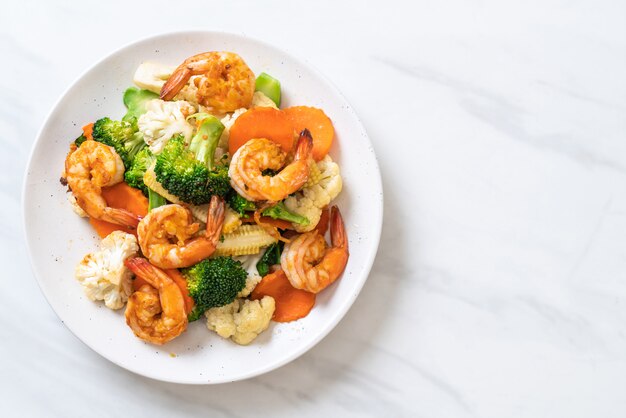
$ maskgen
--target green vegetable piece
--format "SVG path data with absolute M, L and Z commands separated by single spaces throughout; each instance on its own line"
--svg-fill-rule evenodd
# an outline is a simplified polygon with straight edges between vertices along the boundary
M 259 260 L 256 265 L 257 270 L 260 276 L 263 277 L 268 274 L 271 266 L 276 264 L 280 264 L 280 259 L 283 247 L 283 242 L 278 242 L 272 244 L 268 247 L 263 255 Z
M 191 141 L 189 148 L 195 155 L 197 160 L 203 162 L 210 171 L 214 168 L 214 155 L 220 138 L 225 128 L 221 121 L 214 116 L 206 114 L 202 114 L 201 124 Z
M 80 147 L 81 144 L 87 140 L 87 138 L 83 135 L 85 134 L 81 134 L 78 138 L 75 139 L 74 144 L 78 147 Z
M 140 116 L 146 112 L 146 104 L 151 100 L 159 98 L 159 95 L 148 90 L 140 89 L 134 87 L 130 87 L 124 92 L 123 101 L 128 110 L 126 114 L 121 120 L 130 121 L 138 119 Z
M 169 140 L 156 159 L 155 172 L 157 181 L 162 184 L 165 189 L 186 203 L 197 205 L 208 203 L 213 195 L 224 197 L 231 189 L 228 173 L 228 166 L 221 164 L 216 164 L 211 171 L 204 163 L 199 161 L 194 153 L 185 147 L 185 139 L 181 134 Z
M 234 190 L 231 190 L 228 194 L 226 200 L 231 209 L 238 213 L 241 216 L 245 216 L 245 212 L 250 211 L 256 211 L 256 206 L 254 202 L 249 201 L 240 195 Z
M 143 139 L 143 135 L 138 131 L 136 120 L 128 121 L 116 121 L 106 117 L 95 121 L 92 133 L 94 140 L 105 144 L 114 148 L 124 163 L 126 170 L 130 167 L 135 156 L 146 145 Z
M 257 78 L 255 84 L 255 91 L 259 91 L 263 93 L 268 97 L 279 107 L 281 102 L 281 86 L 279 81 L 266 73 L 262 72 Z
M 247 273 L 242 266 L 241 262 L 237 261 L 232 258 L 223 256 L 204 260 L 193 266 L 182 270 L 182 274 L 186 277 L 189 294 L 193 299 L 196 305 L 188 317 L 189 321 L 197 320 L 206 310 L 215 307 L 223 306 L 232 302 L 240 291 L 245 287 Z
M 148 187 L 144 184 L 143 177 L 148 168 L 154 162 L 154 157 L 148 147 L 145 147 L 137 153 L 130 166 L 124 173 L 125 182 L 130 186 L 141 190 L 145 196 L 149 197 Z
M 167 204 L 167 200 L 156 192 L 151 189 L 148 188 L 149 210 L 150 211 L 153 209 Z
M 280 219 L 284 220 L 304 226 L 309 225 L 310 222 L 309 219 L 301 215 L 289 211 L 282 201 L 277 204 L 264 210 L 261 215 L 272 217 L 271 218 L 275 219 Z

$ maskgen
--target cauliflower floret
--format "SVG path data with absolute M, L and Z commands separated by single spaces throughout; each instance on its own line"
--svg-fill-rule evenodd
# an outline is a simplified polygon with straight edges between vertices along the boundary
M 102 240 L 99 250 L 86 255 L 76 267 L 75 272 L 75 277 L 82 286 L 87 296 L 92 300 L 104 300 L 106 306 L 112 309 L 119 309 L 123 307 L 132 291 L 131 277 L 133 273 L 123 264 L 126 259 L 137 254 L 139 248 L 135 236 L 121 231 L 114 231 Z
M 68 200 L 72 208 L 72 209 L 78 216 L 83 217 L 88 217 L 87 213 L 79 206 L 77 201 L 76 198 L 73 193 L 69 192 L 68 195 Z
M 237 297 L 240 298 L 244 298 L 249 296 L 262 279 L 262 277 L 257 273 L 253 275 L 249 274 L 246 280 L 244 288 L 238 293 Z
M 205 313 L 208 329 L 217 332 L 222 338 L 229 338 L 236 343 L 242 345 L 246 345 L 253 341 L 259 334 L 268 328 L 270 321 L 275 309 L 275 302 L 273 298 L 268 295 L 259 300 L 235 299 L 232 303 L 224 306 L 210 309 Z
M 180 133 L 184 135 L 185 139 L 189 141 L 193 133 L 193 126 L 185 120 L 189 115 L 195 113 L 195 107 L 185 101 L 165 101 L 158 99 L 150 100 L 146 105 L 147 112 L 139 117 L 138 122 L 138 127 L 150 149 L 155 154 L 160 152 L 168 140 L 173 136 Z
M 316 227 L 320 220 L 322 212 L 322 209 L 312 200 L 308 197 L 307 197 L 298 193 L 285 199 L 285 205 L 289 211 L 293 212 L 305 217 L 309 220 L 309 224 L 307 225 L 292 224 L 297 232 L 307 232 L 312 230 Z
M 234 320 L 234 314 L 238 311 L 240 302 L 239 299 L 235 299 L 232 303 L 219 307 L 211 308 L 205 312 L 205 316 L 207 319 L 207 325 L 208 329 L 214 331 L 223 338 L 229 338 L 236 333 L 236 326 Z
M 231 338 L 235 343 L 242 345 L 246 345 L 253 341 L 259 334 L 268 328 L 275 309 L 275 301 L 271 296 L 266 296 L 259 300 L 245 300 L 241 306 L 239 312 L 234 314 L 234 321 L 237 331 Z
M 342 179 L 340 173 L 339 167 L 328 154 L 322 160 L 317 163 L 320 173 L 319 181 L 315 184 L 304 187 L 293 195 L 285 199 L 285 206 L 291 211 L 308 218 L 310 223 L 305 226 L 294 224 L 294 228 L 299 232 L 305 232 L 310 231 L 315 228 L 320 219 L 322 209 L 328 205 L 342 190 Z
M 253 97 L 250 108 L 261 107 L 271 107 L 275 109 L 279 109 L 278 108 L 272 99 L 271 99 L 261 91 L 255 91 Z

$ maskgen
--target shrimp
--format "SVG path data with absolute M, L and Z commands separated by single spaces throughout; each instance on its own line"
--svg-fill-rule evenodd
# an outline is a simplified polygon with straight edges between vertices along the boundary
M 295 288 L 302 289 L 316 294 L 331 284 L 343 273 L 349 257 L 348 242 L 343 220 L 338 208 L 333 205 L 330 217 L 331 247 L 328 248 L 324 237 L 315 230 L 298 236 L 285 245 L 281 258 L 281 266 L 290 282 Z
M 125 265 L 140 278 L 149 283 L 142 286 L 129 297 L 125 313 L 126 321 L 137 337 L 147 342 L 160 345 L 170 341 L 186 330 L 188 322 L 183 295 L 177 284 L 163 271 L 149 263 L 146 259 L 137 257 L 125 260 Z
M 173 73 L 161 89 L 160 98 L 164 100 L 172 100 L 193 76 L 197 76 L 192 81 L 197 90 L 196 94 L 197 102 L 219 113 L 231 112 L 243 107 L 249 107 L 255 90 L 255 75 L 239 55 L 231 52 L 205 52 L 186 59 Z
M 165 205 L 152 210 L 139 224 L 137 232 L 140 246 L 143 253 L 155 266 L 165 269 L 189 267 L 210 256 L 215 251 L 222 229 L 225 213 L 225 205 L 223 200 L 217 196 L 213 196 L 209 204 L 205 234 L 193 237 L 199 231 L 199 223 L 192 223 L 193 217 L 189 209 L 177 204 Z
M 108 207 L 106 202 L 101 193 L 102 187 L 109 186 L 119 183 L 123 180 L 124 166 L 120 157 L 113 148 L 93 140 L 86 140 L 74 151 L 69 153 L 65 162 L 65 176 L 67 183 L 75 197 L 78 204 L 90 217 L 117 224 L 136 228 L 139 222 L 140 217 L 126 210 Z
M 295 155 L 293 161 L 284 167 L 286 155 L 282 150 L 281 146 L 271 140 L 263 138 L 251 139 L 236 151 L 232 158 L 229 168 L 229 173 L 231 186 L 242 196 L 249 200 L 254 201 L 266 200 L 274 202 L 280 201 L 301 188 L 308 181 L 309 171 L 308 160 L 311 156 L 312 146 L 312 138 L 309 131 L 306 129 L 301 132 L 297 143 Z M 274 176 L 263 175 L 263 170 L 282 170 Z

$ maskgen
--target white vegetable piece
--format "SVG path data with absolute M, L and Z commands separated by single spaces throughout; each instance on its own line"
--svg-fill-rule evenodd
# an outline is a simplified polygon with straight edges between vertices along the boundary
M 98 251 L 87 254 L 75 268 L 75 277 L 82 286 L 87 296 L 92 300 L 104 300 L 106 307 L 113 309 L 119 309 L 123 307 L 132 291 L 132 285 L 131 281 L 132 273 L 124 264 L 125 259 L 136 255 L 139 249 L 135 236 L 121 231 L 114 231 L 102 240 Z
M 320 219 L 322 209 L 328 205 L 342 190 L 342 179 L 340 173 L 339 167 L 328 155 L 316 164 L 321 172 L 319 181 L 315 184 L 303 187 L 301 190 L 285 199 L 285 205 L 289 210 L 305 217 L 309 219 L 310 223 L 305 226 L 293 224 L 297 232 L 306 232 L 314 229 Z
M 87 213 L 79 206 L 77 201 L 76 198 L 73 193 L 69 192 L 67 193 L 68 197 L 68 200 L 72 208 L 72 209 L 78 216 L 83 217 L 88 217 Z
M 150 100 L 146 105 L 147 112 L 139 117 L 138 122 L 139 131 L 143 134 L 145 142 L 148 144 L 151 151 L 156 154 L 160 153 L 169 139 L 178 134 L 183 134 L 187 142 L 190 141 L 194 128 L 186 119 L 191 114 L 195 113 L 195 107 L 186 101 L 167 102 L 159 99 Z
M 237 298 L 244 298 L 248 297 L 260 282 L 263 278 L 257 273 L 251 275 L 248 270 L 249 275 L 246 279 L 245 287 L 238 293 Z M 256 265 L 255 268 L 256 270 Z
M 134 75 L 133 80 L 134 83 L 141 88 L 149 90 L 159 94 L 163 85 L 164 85 L 166 81 L 172 74 L 176 67 L 153 62 L 143 62 L 137 69 Z
M 262 92 L 260 91 L 255 91 L 253 97 L 250 108 L 261 107 L 271 107 L 278 110 L 278 106 L 274 103 L 275 102 Z
M 210 309 L 205 313 L 208 329 L 214 331 L 224 338 L 229 338 L 236 343 L 242 345 L 246 345 L 252 342 L 259 334 L 267 329 L 275 309 L 275 302 L 273 298 L 268 295 L 259 300 L 236 299 L 230 304 L 220 307 Z

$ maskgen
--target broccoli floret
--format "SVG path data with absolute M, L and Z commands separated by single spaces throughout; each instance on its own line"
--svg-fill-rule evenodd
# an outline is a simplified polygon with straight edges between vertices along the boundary
M 150 148 L 146 147 L 139 151 L 136 155 L 132 162 L 131 166 L 124 174 L 126 183 L 131 186 L 140 190 L 148 197 L 149 205 L 149 210 L 167 204 L 167 200 L 162 196 L 147 187 L 143 180 L 147 169 L 153 164 L 155 157 L 149 149 Z
M 132 122 L 126 121 L 116 121 L 106 117 L 95 122 L 93 129 L 93 136 L 94 140 L 101 142 L 114 148 L 124 163 L 126 169 L 130 168 L 135 155 L 146 145 L 143 140 L 143 136 L 138 130 L 135 118 Z
M 228 174 L 229 166 L 221 163 L 215 166 L 213 170 L 209 171 L 209 181 L 207 187 L 211 190 L 213 194 L 223 197 L 231 190 L 230 181 Z
M 197 205 L 208 203 L 212 195 L 225 196 L 231 188 L 228 175 L 228 167 L 222 164 L 218 164 L 211 170 L 202 162 L 197 160 L 194 153 L 185 148 L 184 138 L 181 134 L 170 139 L 161 152 L 157 157 L 155 168 L 156 179 L 165 189 L 185 202 Z
M 77 138 L 75 139 L 74 144 L 78 147 L 80 147 L 81 144 L 87 140 L 87 139 L 84 134 L 82 134 Z
M 159 98 L 159 95 L 151 91 L 142 89 L 138 89 L 135 87 L 130 87 L 124 92 L 123 101 L 128 110 L 126 114 L 122 119 L 124 121 L 128 121 L 132 123 L 133 121 L 146 112 L 146 104 L 151 100 Z
M 231 209 L 238 213 L 241 216 L 245 216 L 246 211 L 256 211 L 256 206 L 254 202 L 249 201 L 240 195 L 233 189 L 231 189 L 227 196 L 226 200 Z
M 280 219 L 284 220 L 304 226 L 309 225 L 310 222 L 308 218 L 293 212 L 289 211 L 282 201 L 277 204 L 262 211 L 262 215 L 270 217 L 274 219 Z
M 240 262 L 228 257 L 221 256 L 211 259 L 206 259 L 191 267 L 182 270 L 182 274 L 186 277 L 189 294 L 193 299 L 195 303 L 195 307 L 189 315 L 189 321 L 195 321 L 208 309 L 225 305 L 231 303 L 236 297 L 239 292 L 244 288 L 246 283 L 247 273 Z
M 152 164 L 154 157 L 148 147 L 145 147 L 135 155 L 130 167 L 124 172 L 125 182 L 132 187 L 139 189 L 148 197 L 148 189 L 143 180 L 144 175 L 149 166 Z

